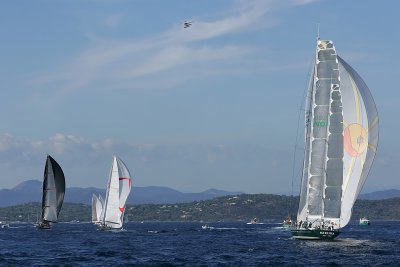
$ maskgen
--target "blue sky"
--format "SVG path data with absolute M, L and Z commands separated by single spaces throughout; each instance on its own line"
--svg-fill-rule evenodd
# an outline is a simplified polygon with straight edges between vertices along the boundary
M 134 176 L 134 186 L 162 185 L 191 193 L 213 188 L 253 193 L 278 193 L 291 191 L 293 154 L 299 111 L 307 81 L 319 22 L 321 38 L 333 40 L 338 52 L 364 79 L 373 94 L 380 116 L 380 139 L 378 153 L 365 187 L 365 191 L 400 187 L 397 171 L 400 124 L 397 117 L 400 112 L 400 92 L 396 78 L 399 74 L 397 45 L 400 40 L 398 25 L 399 1 L 352 1 L 270 0 L 216 1 L 158 0 L 136 1 L 119 0 L 45 1 L 0 1 L 0 69 L 1 75 L 0 122 L 0 188 L 9 188 L 26 179 L 42 179 L 46 154 L 50 154 L 63 166 L 68 186 L 105 187 L 112 155 L 117 154 L 125 161 Z M 186 20 L 194 20 L 192 27 L 184 29 L 181 24 Z M 298 190 L 299 178 L 294 179 L 294 190 Z M 302 153 L 296 153 L 297 162 Z

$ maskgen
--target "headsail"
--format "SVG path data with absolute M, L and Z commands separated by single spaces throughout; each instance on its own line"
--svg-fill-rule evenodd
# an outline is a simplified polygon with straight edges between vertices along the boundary
M 58 216 L 62 206 L 64 198 L 65 192 L 65 179 L 64 174 L 60 166 L 52 157 L 48 155 L 47 158 L 44 172 L 43 189 L 42 207 L 41 222 L 57 222 Z
M 338 56 L 343 101 L 344 153 L 343 162 L 344 166 L 343 171 L 343 190 L 341 220 L 341 227 L 347 225 L 351 217 L 352 209 L 353 205 L 365 182 L 375 157 L 378 143 L 379 133 L 379 121 L 376 106 L 368 87 L 356 71 L 346 63 L 343 59 Z
M 358 74 L 342 59 L 337 54 L 332 41 L 318 40 L 315 60 L 306 103 L 305 126 L 305 146 L 303 174 L 298 215 L 297 220 L 323 223 L 327 221 L 339 228 L 343 227 L 349 222 L 353 205 L 365 181 L 375 155 L 378 139 L 378 117 L 374 102 L 367 86 Z
M 119 209 L 121 213 L 121 219 L 122 221 L 124 217 L 125 207 L 126 202 L 131 190 L 132 180 L 128 169 L 124 162 L 121 159 L 117 158 L 117 161 L 119 173 L 119 185 L 120 189 L 119 204 Z

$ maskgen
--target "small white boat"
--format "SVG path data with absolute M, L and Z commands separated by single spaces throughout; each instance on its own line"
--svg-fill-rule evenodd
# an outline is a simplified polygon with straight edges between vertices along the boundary
M 360 218 L 359 223 L 359 225 L 364 226 L 369 226 L 370 224 L 370 222 L 368 218 L 364 217 L 362 218 Z
M 2 229 L 7 228 L 11 227 L 10 226 L 8 223 L 0 222 L 0 226 Z
M 283 224 L 282 222 L 283 227 L 290 227 L 292 225 L 292 221 L 289 215 L 283 222 Z
M 252 224 L 258 224 L 258 222 L 257 218 L 252 218 L 254 219 L 250 219 L 252 220 L 246 224 L 250 224 L 248 225 Z
M 206 229 L 205 230 L 207 229 L 212 230 L 210 229 L 214 229 L 214 227 L 210 227 L 209 224 L 204 224 L 206 225 L 202 225 L 202 229 Z

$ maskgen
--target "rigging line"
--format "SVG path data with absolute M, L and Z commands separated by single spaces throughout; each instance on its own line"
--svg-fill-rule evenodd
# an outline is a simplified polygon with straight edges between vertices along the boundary
M 302 169 L 304 168 L 300 167 L 299 168 L 295 177 L 301 178 L 302 173 Z

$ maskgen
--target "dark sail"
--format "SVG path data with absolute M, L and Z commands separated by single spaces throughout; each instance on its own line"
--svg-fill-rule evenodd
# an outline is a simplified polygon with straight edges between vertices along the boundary
M 64 174 L 60 166 L 52 157 L 48 155 L 44 172 L 43 188 L 42 209 L 41 222 L 56 222 L 63 203 L 65 192 L 65 179 Z

